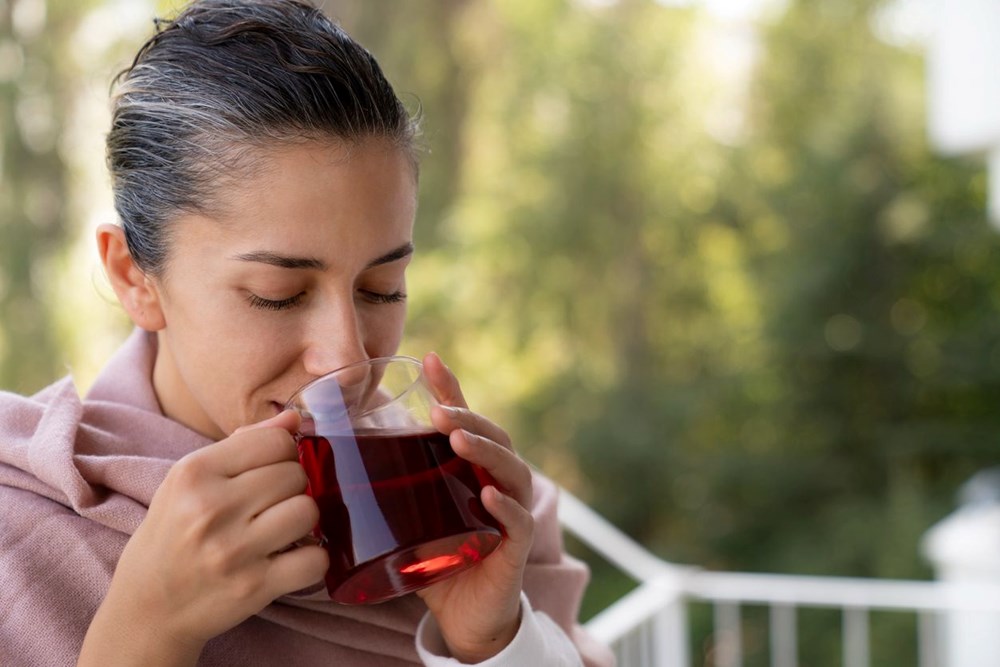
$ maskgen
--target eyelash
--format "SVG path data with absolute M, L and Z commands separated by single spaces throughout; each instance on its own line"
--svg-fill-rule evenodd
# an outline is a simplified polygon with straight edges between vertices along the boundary
M 406 294 L 400 291 L 387 294 L 380 293 L 367 290 L 359 290 L 367 300 L 374 304 L 385 304 L 400 303 L 406 299 Z
M 300 293 L 292 297 L 279 300 L 272 300 L 263 298 L 253 294 L 249 294 L 247 299 L 251 307 L 263 310 L 274 311 L 278 311 L 294 307 L 300 303 L 304 293 Z
M 272 311 L 279 311 L 298 306 L 302 299 L 305 293 L 301 293 L 287 299 L 275 300 L 266 299 L 253 294 L 249 294 L 248 301 L 251 307 L 263 310 Z M 406 294 L 399 291 L 387 294 L 380 293 L 367 290 L 359 290 L 370 303 L 377 304 L 387 304 L 400 303 L 406 299 Z

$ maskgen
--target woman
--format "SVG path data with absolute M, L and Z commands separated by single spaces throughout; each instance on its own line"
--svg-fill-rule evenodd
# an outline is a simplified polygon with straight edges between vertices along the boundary
M 304 382 L 356 360 L 395 353 L 403 334 L 406 269 L 411 256 L 417 177 L 414 124 L 371 56 L 314 8 L 296 0 L 202 0 L 163 23 L 120 78 L 106 146 L 120 226 L 100 226 L 96 238 L 109 283 L 137 328 L 81 403 L 69 378 L 30 398 L 3 395 L 0 405 L 0 592 L 0 665 L 178 665 L 209 664 L 356 665 L 455 664 L 524 665 L 608 664 L 611 657 L 579 631 L 574 619 L 587 571 L 561 552 L 552 485 L 530 472 L 501 428 L 467 409 L 457 380 L 435 354 L 423 360 L 429 380 L 444 406 L 433 417 L 459 455 L 489 470 L 505 493 L 489 486 L 481 500 L 508 533 L 504 544 L 478 567 L 405 598 L 373 607 L 345 607 L 305 591 L 321 580 L 329 561 L 323 548 L 298 544 L 318 519 L 292 440 L 298 418 L 280 406 Z

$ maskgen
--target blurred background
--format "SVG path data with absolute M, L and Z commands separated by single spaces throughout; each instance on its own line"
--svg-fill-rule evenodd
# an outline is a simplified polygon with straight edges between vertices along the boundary
M 716 569 L 920 579 L 931 575 L 919 552 L 921 535 L 955 507 L 955 491 L 975 472 L 996 463 L 1000 395 L 1000 238 L 986 217 L 987 172 L 979 161 L 942 158 L 928 147 L 926 85 L 927 2 L 859 0 L 441 0 L 414 2 L 327 0 L 323 6 L 375 54 L 402 96 L 424 116 L 425 144 L 406 353 L 436 349 L 460 374 L 473 407 L 507 426 L 526 458 L 664 559 Z M 171 12 L 180 3 L 145 0 L 0 0 L 0 387 L 28 394 L 71 371 L 83 392 L 130 328 L 97 266 L 93 229 L 114 218 L 103 161 L 109 82 L 152 30 L 151 16 Z M 579 549 L 595 569 L 584 618 L 628 590 L 631 583 Z

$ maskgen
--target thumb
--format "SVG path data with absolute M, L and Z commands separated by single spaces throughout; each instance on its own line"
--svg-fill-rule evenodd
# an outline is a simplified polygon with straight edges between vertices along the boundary
M 248 431 L 261 428 L 281 428 L 294 435 L 299 429 L 301 422 L 301 416 L 297 411 L 288 409 L 272 417 L 256 423 L 242 426 L 236 429 L 233 434 L 237 434 Z

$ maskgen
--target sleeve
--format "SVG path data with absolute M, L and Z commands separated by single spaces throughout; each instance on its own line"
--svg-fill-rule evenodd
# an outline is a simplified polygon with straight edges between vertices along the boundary
M 495 656 L 483 662 L 477 663 L 478 667 L 523 667 L 527 665 L 543 665 L 554 667 L 582 667 L 583 663 L 575 646 L 562 630 L 546 613 L 533 611 L 526 594 L 521 594 L 521 624 L 515 637 L 505 649 Z M 459 667 L 465 664 L 450 656 L 442 636 L 432 615 L 428 612 L 420 622 L 416 636 L 416 648 L 423 665 L 427 667 Z
M 536 471 L 533 476 L 534 488 L 534 504 L 531 512 L 535 520 L 534 542 L 524 575 L 524 589 L 536 614 L 543 612 L 570 638 L 586 667 L 612 667 L 617 663 L 610 648 L 591 637 L 579 623 L 578 616 L 584 591 L 589 582 L 590 572 L 586 564 L 567 554 L 563 546 L 562 531 L 558 518 L 558 487 L 549 479 Z

